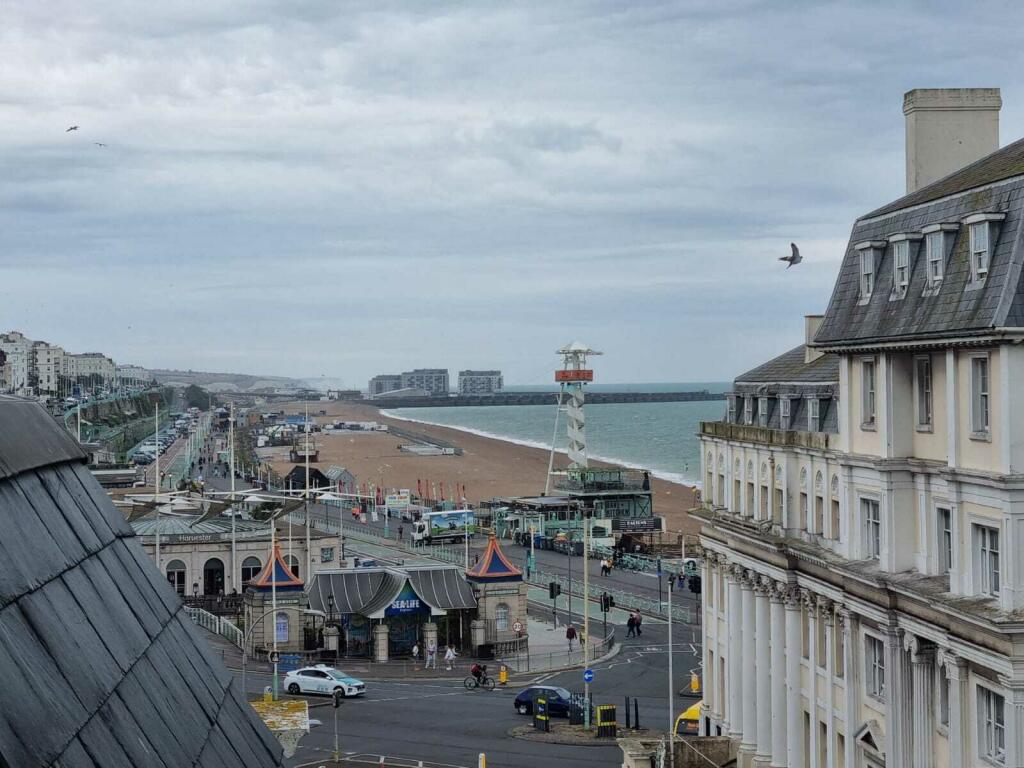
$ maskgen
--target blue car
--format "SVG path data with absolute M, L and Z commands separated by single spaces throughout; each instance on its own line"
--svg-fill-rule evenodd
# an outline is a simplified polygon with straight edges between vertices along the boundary
M 524 715 L 533 715 L 535 698 L 542 697 L 547 698 L 548 713 L 552 716 L 568 716 L 572 697 L 571 692 L 564 688 L 553 686 L 545 686 L 537 685 L 523 690 L 515 697 L 514 704 L 517 713 Z

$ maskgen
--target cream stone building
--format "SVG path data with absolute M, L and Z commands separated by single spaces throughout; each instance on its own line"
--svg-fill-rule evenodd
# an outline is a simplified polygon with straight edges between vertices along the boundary
M 704 501 L 693 514 L 703 523 L 703 734 L 732 736 L 740 746 L 740 764 L 796 768 L 1024 766 L 1024 346 L 1024 140 L 997 150 L 998 90 L 914 90 L 905 97 L 908 138 L 908 195 L 857 219 L 825 316 L 806 318 L 806 343 L 736 379 L 724 420 L 701 425 Z

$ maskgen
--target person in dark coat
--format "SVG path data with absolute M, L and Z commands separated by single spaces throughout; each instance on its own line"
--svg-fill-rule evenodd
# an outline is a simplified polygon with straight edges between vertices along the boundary
M 636 625 L 635 616 L 631 613 L 627 621 L 627 637 L 636 637 Z

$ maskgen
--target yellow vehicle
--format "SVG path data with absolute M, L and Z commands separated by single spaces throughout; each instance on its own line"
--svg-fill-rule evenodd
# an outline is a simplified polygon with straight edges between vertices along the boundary
M 677 717 L 674 728 L 675 734 L 679 736 L 697 736 L 699 733 L 700 709 L 702 701 L 697 701 Z

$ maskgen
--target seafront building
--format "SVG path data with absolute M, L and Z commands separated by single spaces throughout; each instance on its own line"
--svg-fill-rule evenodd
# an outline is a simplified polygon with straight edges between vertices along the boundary
M 458 375 L 458 394 L 491 394 L 503 390 L 503 378 L 500 370 L 461 370 Z
M 123 383 L 147 384 L 152 381 L 152 373 L 136 366 L 117 366 L 110 357 L 97 352 L 77 354 L 67 353 L 62 347 L 40 340 L 31 340 L 18 330 L 0 334 L 0 392 L 20 395 L 45 397 L 71 395 L 77 383 L 92 387 L 108 387 Z
M 796 768 L 1024 766 L 1024 397 L 1018 383 L 1024 379 L 1024 140 L 997 150 L 999 91 L 990 89 L 912 91 L 906 95 L 908 195 L 856 220 L 825 316 L 806 319 L 806 343 L 736 379 L 723 420 L 701 424 L 703 499 L 693 514 L 700 522 L 703 553 L 703 735 L 730 735 L 739 747 L 739 764 Z

